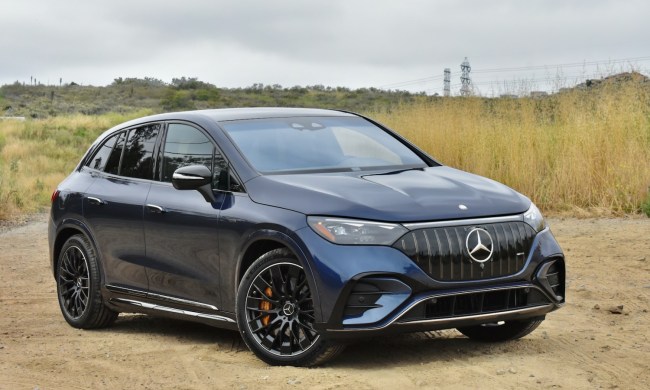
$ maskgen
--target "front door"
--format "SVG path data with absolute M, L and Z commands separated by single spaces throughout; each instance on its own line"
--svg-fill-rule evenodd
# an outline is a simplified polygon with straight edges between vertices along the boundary
M 161 154 L 159 174 L 160 181 L 153 184 L 146 199 L 144 213 L 144 225 L 147 263 L 150 297 L 185 306 L 190 310 L 197 308 L 215 310 L 220 306 L 219 283 L 218 218 L 222 196 L 212 203 L 207 202 L 196 190 L 175 190 L 171 183 L 173 172 L 180 167 L 188 165 L 206 165 L 213 173 L 216 150 L 214 144 L 203 131 L 190 125 L 170 123 L 168 126 Z

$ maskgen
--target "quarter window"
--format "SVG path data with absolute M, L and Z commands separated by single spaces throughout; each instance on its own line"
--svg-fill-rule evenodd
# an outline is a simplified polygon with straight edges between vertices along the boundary
M 153 124 L 129 130 L 129 133 L 120 170 L 120 175 L 129 177 L 147 179 L 152 179 L 153 173 L 153 152 L 157 136 L 160 130 L 160 124 Z
M 117 134 L 112 136 L 102 144 L 92 158 L 88 162 L 86 165 L 91 168 L 101 171 L 105 169 L 108 160 L 112 152 L 118 136 L 122 134 Z M 119 160 L 119 154 L 118 156 L 118 162 Z
M 117 140 L 113 149 L 109 156 L 104 169 L 106 173 L 114 174 L 118 174 L 119 170 L 120 161 L 125 140 L 125 132 L 120 132 L 117 136 Z

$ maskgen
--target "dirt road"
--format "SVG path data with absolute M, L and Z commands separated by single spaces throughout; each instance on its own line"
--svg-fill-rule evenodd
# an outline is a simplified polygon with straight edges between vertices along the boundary
M 112 328 L 99 331 L 82 331 L 71 328 L 62 318 L 56 301 L 55 284 L 48 270 L 46 216 L 42 215 L 27 224 L 0 231 L 0 389 L 174 388 L 189 389 L 233 388 L 239 389 L 300 388 L 398 389 L 415 388 L 563 388 L 567 389 L 616 388 L 650 388 L 650 219 L 551 219 L 551 225 L 568 258 L 568 303 L 563 309 L 550 314 L 538 330 L 524 339 L 502 344 L 483 344 L 470 341 L 455 331 L 433 332 L 370 340 L 349 346 L 343 354 L 324 367 L 312 369 L 266 366 L 248 351 L 236 332 L 221 330 L 202 325 L 138 315 L 122 315 Z

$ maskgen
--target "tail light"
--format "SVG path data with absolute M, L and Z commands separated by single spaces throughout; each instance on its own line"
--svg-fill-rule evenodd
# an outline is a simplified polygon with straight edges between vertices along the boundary
M 58 199 L 60 192 L 61 191 L 57 189 L 52 193 L 51 198 L 51 203 L 53 203 Z

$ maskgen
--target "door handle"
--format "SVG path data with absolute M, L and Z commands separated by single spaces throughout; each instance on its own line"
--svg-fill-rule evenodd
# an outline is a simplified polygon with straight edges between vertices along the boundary
M 107 202 L 99 198 L 93 197 L 86 197 L 89 203 L 95 205 L 105 205 Z
M 146 204 L 146 208 L 150 211 L 149 212 L 161 214 L 166 212 L 166 211 L 163 207 L 153 204 Z

